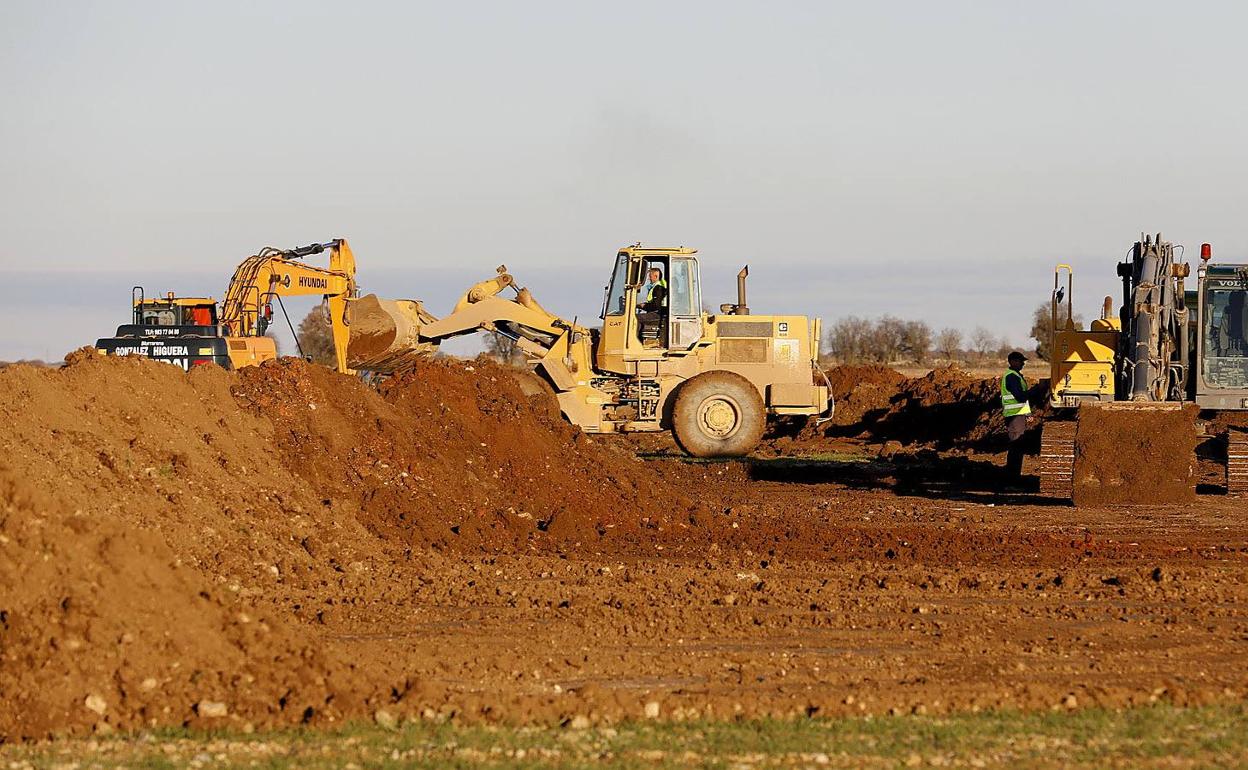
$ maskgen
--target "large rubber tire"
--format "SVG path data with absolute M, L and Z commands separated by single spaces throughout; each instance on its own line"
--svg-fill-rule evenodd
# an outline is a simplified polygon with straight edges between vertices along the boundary
M 677 442 L 689 454 L 696 457 L 737 457 L 746 455 L 755 449 L 762 437 L 766 423 L 765 405 L 757 389 L 747 380 L 739 375 L 724 371 L 711 371 L 696 376 L 678 388 L 672 416 L 672 427 Z

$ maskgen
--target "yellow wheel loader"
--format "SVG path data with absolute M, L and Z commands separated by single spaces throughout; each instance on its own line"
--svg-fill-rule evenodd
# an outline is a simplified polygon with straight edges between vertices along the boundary
M 1220 412 L 1248 412 L 1248 264 L 1213 264 L 1210 244 L 1203 244 L 1195 291 L 1185 291 L 1184 279 L 1190 276 L 1190 266 L 1175 260 L 1175 247 L 1160 236 L 1143 235 L 1116 271 L 1123 284 L 1123 304 L 1115 315 L 1112 298 L 1106 296 L 1101 316 L 1085 330 L 1074 324 L 1072 306 L 1073 270 L 1067 265 L 1057 265 L 1053 287 L 1051 361 L 1049 406 L 1055 417 L 1044 424 L 1041 439 L 1041 493 L 1070 499 L 1076 480 L 1082 477 L 1076 443 L 1080 428 L 1079 414 L 1090 407 L 1129 412 L 1141 436 L 1150 433 L 1149 415 L 1193 405 L 1200 409 L 1201 425 L 1212 424 Z M 1226 447 L 1226 490 L 1233 494 L 1248 492 L 1248 433 L 1233 427 L 1214 439 Z M 1121 462 L 1142 468 L 1160 467 L 1182 449 L 1162 444 L 1152 445 L 1153 457 L 1123 456 Z M 1065 318 L 1058 310 L 1065 298 Z
M 381 299 L 371 295 L 350 303 L 348 364 L 355 369 L 386 373 L 401 371 L 413 356 L 432 351 L 442 340 L 486 330 L 512 339 L 534 367 L 538 387 L 553 394 L 565 418 L 588 433 L 672 430 L 680 446 L 692 456 L 744 456 L 757 446 L 770 415 L 818 415 L 830 409 L 828 385 L 817 365 L 820 322 L 796 315 L 751 315 L 744 296 L 748 267 L 739 273 L 737 303 L 721 305 L 718 314 L 703 311 L 697 250 L 686 248 L 646 248 L 636 245 L 618 250 L 605 294 L 600 328 L 591 329 L 548 312 L 501 266 L 496 276 L 469 288 L 446 317 L 435 318 L 417 301 Z

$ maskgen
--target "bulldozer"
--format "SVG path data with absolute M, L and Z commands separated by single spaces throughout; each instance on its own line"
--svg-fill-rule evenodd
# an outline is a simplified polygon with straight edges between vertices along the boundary
M 1191 275 L 1189 264 L 1176 260 L 1176 247 L 1158 235 L 1143 234 L 1116 269 L 1123 286 L 1122 304 L 1115 314 L 1112 297 L 1106 297 L 1099 317 L 1082 330 L 1073 318 L 1073 270 L 1067 263 L 1056 266 L 1051 303 L 1052 324 L 1049 405 L 1053 418 L 1045 421 L 1041 436 L 1041 492 L 1047 496 L 1070 499 L 1079 470 L 1075 445 L 1081 411 L 1092 408 L 1130 411 L 1141 432 L 1149 431 L 1149 415 L 1193 404 L 1200 409 L 1197 427 L 1209 426 L 1221 412 L 1248 412 L 1248 265 L 1213 263 L 1211 244 L 1202 244 L 1195 290 L 1186 290 L 1185 281 Z M 1231 426 L 1224 435 L 1212 437 L 1226 446 L 1226 487 L 1228 494 L 1248 493 L 1248 433 Z M 1122 461 L 1146 467 L 1164 458 L 1124 457 Z M 1170 452 L 1179 450 L 1162 446 L 1155 451 Z
M 647 432 L 671 430 L 682 450 L 696 457 L 742 456 L 756 448 L 770 416 L 817 416 L 831 411 L 830 386 L 817 365 L 821 321 L 797 315 L 753 315 L 746 301 L 747 265 L 737 276 L 737 302 L 719 305 L 719 313 L 706 312 L 702 306 L 700 266 L 695 248 L 646 248 L 638 244 L 618 249 L 604 296 L 598 329 L 557 317 L 538 303 L 527 288 L 521 288 L 503 265 L 495 276 L 468 288 L 445 317 L 434 317 L 416 300 L 387 301 L 370 295 L 351 303 L 349 365 L 367 371 L 398 372 L 415 356 L 430 352 L 447 339 L 486 330 L 512 340 L 533 368 L 523 379 L 530 394 L 552 394 L 563 416 L 588 433 Z M 646 275 L 657 269 L 668 292 L 660 308 L 645 309 Z
M 139 287 L 133 297 L 134 323 L 120 327 L 116 336 L 96 342 L 102 353 L 143 355 L 189 367 L 213 362 L 232 369 L 276 358 L 275 341 L 264 335 L 283 296 L 322 294 L 333 336 L 337 370 L 383 376 L 403 373 L 449 338 L 489 331 L 513 341 L 532 367 L 516 374 L 525 393 L 549 396 L 565 418 L 588 433 L 672 431 L 683 450 L 698 457 L 742 456 L 755 449 L 771 416 L 818 416 L 831 411 L 830 386 L 817 364 L 821 321 L 797 315 L 752 315 L 746 301 L 747 266 L 737 275 L 738 298 L 712 314 L 703 309 L 698 251 L 690 248 L 644 248 L 637 244 L 617 250 L 597 329 L 551 314 L 501 265 L 494 276 L 470 287 L 443 318 L 429 313 L 420 301 L 357 296 L 354 257 L 344 238 L 290 250 L 267 248 L 243 261 L 232 278 L 218 319 L 212 298 L 144 298 Z M 656 269 L 666 290 L 657 304 L 642 297 L 646 276 Z M 309 267 L 301 259 L 329 251 L 330 268 Z M 187 323 L 194 313 L 203 323 Z

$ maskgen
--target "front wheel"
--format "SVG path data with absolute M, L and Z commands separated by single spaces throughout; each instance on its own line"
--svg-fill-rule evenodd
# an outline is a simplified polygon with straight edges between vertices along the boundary
M 747 455 L 758 445 L 765 428 L 765 405 L 756 388 L 745 378 L 731 372 L 715 371 L 701 374 L 684 383 L 677 392 L 673 415 L 673 431 L 680 446 L 690 455 L 698 457 L 735 457 Z

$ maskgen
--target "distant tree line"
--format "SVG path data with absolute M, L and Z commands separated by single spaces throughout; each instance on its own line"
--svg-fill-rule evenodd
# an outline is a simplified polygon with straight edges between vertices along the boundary
M 1008 339 L 982 326 L 975 327 L 968 335 L 958 329 L 949 327 L 934 331 L 926 321 L 902 319 L 889 315 L 876 318 L 853 316 L 843 317 L 825 325 L 822 353 L 826 358 L 839 363 L 855 364 L 864 363 L 928 365 L 935 362 L 980 364 L 1002 359 L 1014 348 Z M 1044 302 L 1033 312 L 1031 336 L 1035 346 L 1031 353 L 1047 360 L 1052 328 L 1052 314 L 1050 302 Z M 1059 323 L 1065 320 L 1066 307 L 1059 307 Z M 1076 315 L 1075 324 L 1081 324 L 1081 319 Z

